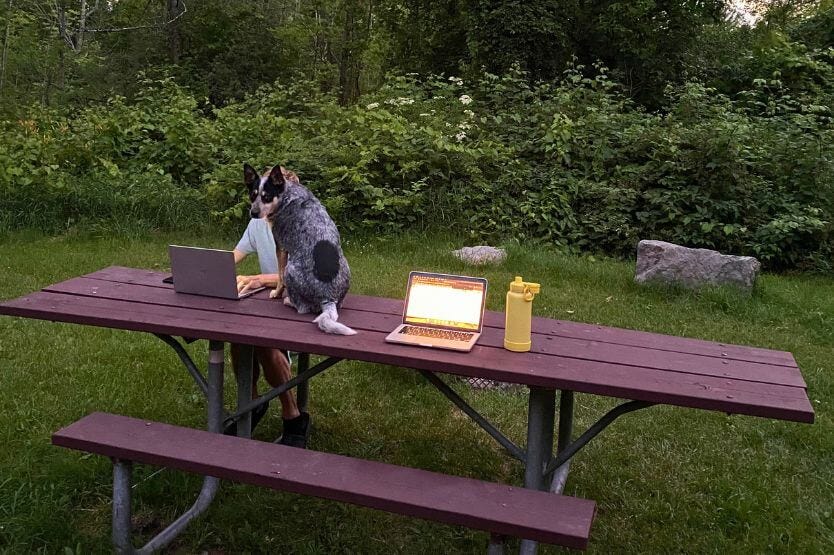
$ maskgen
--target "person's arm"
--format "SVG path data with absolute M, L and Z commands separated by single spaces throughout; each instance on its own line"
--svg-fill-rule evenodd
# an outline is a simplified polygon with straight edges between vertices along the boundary
M 251 220 L 243 237 L 234 250 L 235 262 L 238 262 L 251 252 L 257 252 L 262 273 L 255 275 L 237 276 L 238 292 L 243 293 L 252 289 L 263 287 L 271 287 L 277 290 L 281 288 L 282 282 L 281 276 L 283 269 L 280 263 L 280 255 L 276 250 L 275 242 L 270 229 L 266 226 L 266 222 L 262 220 Z M 283 261 L 286 263 L 286 254 Z M 269 273 L 263 273 L 265 269 Z

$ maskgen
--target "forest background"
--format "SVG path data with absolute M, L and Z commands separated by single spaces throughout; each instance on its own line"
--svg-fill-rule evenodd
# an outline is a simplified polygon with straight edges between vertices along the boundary
M 239 230 L 245 217 L 241 167 L 244 160 L 261 167 L 278 162 L 295 170 L 326 205 L 344 233 L 393 233 L 453 228 L 465 231 L 467 242 L 536 240 L 569 251 L 631 256 L 639 239 L 650 238 L 756 256 L 769 268 L 831 272 L 834 249 L 834 1 L 777 0 L 752 6 L 718 0 L 529 0 L 407 0 L 384 2 L 369 0 L 3 0 L 0 9 L 0 232 L 31 228 L 57 234 L 77 229 L 194 229 L 228 226 Z

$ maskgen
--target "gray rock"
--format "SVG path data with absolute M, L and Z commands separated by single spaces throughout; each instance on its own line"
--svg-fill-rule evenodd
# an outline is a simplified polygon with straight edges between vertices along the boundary
M 498 248 L 487 246 L 475 246 L 473 247 L 464 247 L 458 250 L 452 251 L 452 254 L 459 259 L 470 264 L 476 265 L 495 264 L 499 264 L 506 259 L 506 251 L 502 248 Z
M 736 286 L 747 292 L 751 291 L 761 266 L 757 258 L 745 256 L 725 255 L 713 250 L 689 248 L 667 242 L 651 240 L 643 240 L 638 243 L 635 282 L 640 283 L 653 282 L 678 285 L 690 288 L 696 288 L 706 285 L 729 285 Z

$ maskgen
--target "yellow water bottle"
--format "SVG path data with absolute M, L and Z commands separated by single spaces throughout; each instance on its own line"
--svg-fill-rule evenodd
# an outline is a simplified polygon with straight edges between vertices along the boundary
M 540 291 L 540 284 L 536 283 L 524 282 L 521 276 L 516 276 L 514 281 L 510 285 L 506 300 L 506 313 L 504 347 L 510 351 L 521 352 L 530 351 L 531 345 L 532 301 Z

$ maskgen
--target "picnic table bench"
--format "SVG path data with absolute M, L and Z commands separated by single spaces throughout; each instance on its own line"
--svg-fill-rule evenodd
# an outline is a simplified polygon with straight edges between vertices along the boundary
M 522 553 L 535 553 L 535 540 L 585 548 L 594 514 L 594 502 L 562 496 L 571 457 L 621 415 L 657 404 L 663 404 L 809 423 L 815 418 L 795 357 L 785 352 L 542 318 L 533 319 L 533 349 L 525 354 L 503 350 L 503 313 L 487 311 L 482 337 L 470 354 L 384 343 L 384 336 L 401 322 L 402 301 L 357 295 L 346 297 L 339 320 L 360 332 L 350 337 L 321 334 L 311 323 L 312 319 L 267 298 L 265 291 L 241 302 L 178 294 L 155 271 L 110 267 L 0 304 L 2 314 L 154 333 L 173 347 L 207 398 L 209 432 L 219 432 L 224 422 L 237 420 L 240 439 L 96 412 L 54 434 L 54 443 L 114 458 L 114 546 L 130 552 L 130 461 L 160 464 L 206 475 L 202 492 L 191 509 L 142 549 L 148 551 L 162 547 L 210 504 L 221 478 L 313 495 L 493 532 L 490 552 L 501 552 L 501 535 L 523 537 Z M 306 405 L 308 380 L 344 358 L 415 369 L 525 466 L 524 489 L 248 440 L 250 410 L 292 387 L 298 387 L 299 404 Z M 529 388 L 526 445 L 514 444 L 446 384 L 436 372 L 520 384 Z M 236 411 L 225 415 L 222 404 L 223 342 L 246 345 L 240 364 L 251 366 L 251 346 L 276 347 L 300 353 L 297 377 L 255 400 L 248 399 L 252 372 L 238 372 L 238 399 Z M 572 430 L 575 392 L 626 399 L 576 438 Z M 207 379 L 174 337 L 210 340 Z M 391 487 L 377 487 L 364 477 L 386 476 Z M 309 354 L 329 357 L 310 367 Z M 107 433 L 108 427 L 131 431 L 127 434 Z M 328 471 L 308 472 L 316 463 Z M 560 391 L 556 430 L 556 391 Z M 455 491 L 464 503 L 453 502 Z

